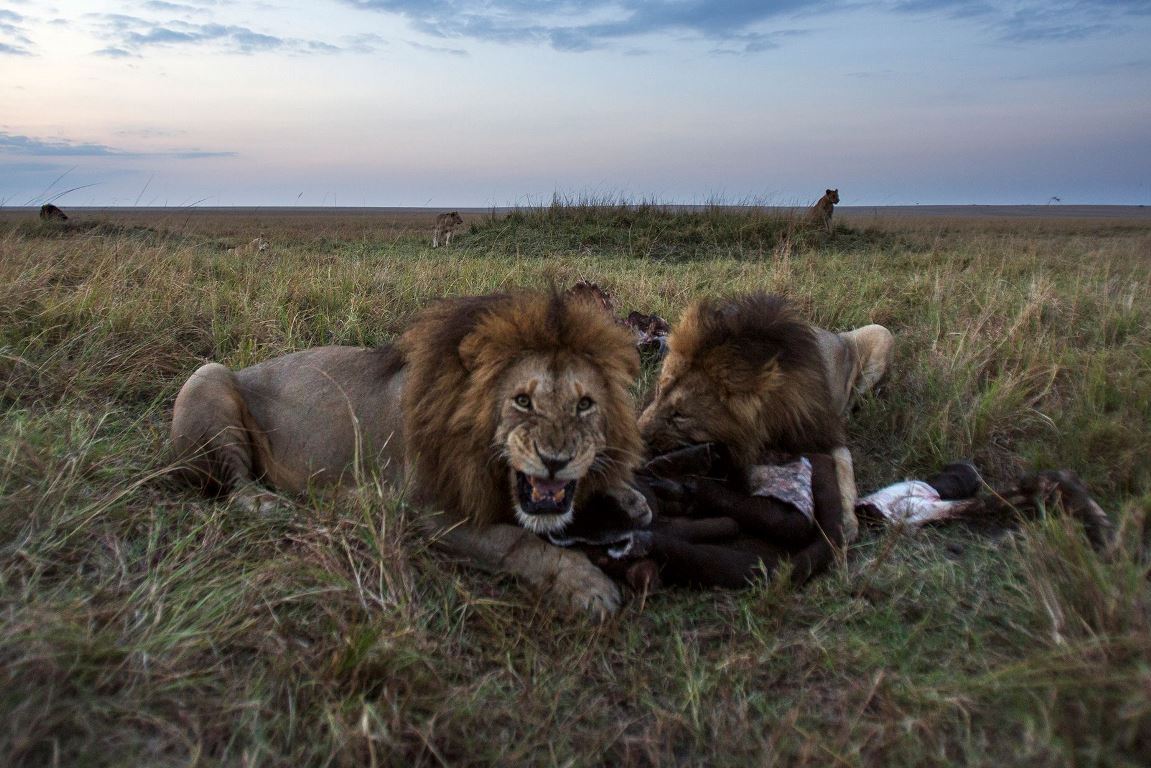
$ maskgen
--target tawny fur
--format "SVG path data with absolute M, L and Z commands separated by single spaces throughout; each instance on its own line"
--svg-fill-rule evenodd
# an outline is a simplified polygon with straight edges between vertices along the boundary
M 69 218 L 60 208 L 52 204 L 43 204 L 39 211 L 39 219 L 47 221 L 65 221 Z
M 433 489 L 442 508 L 466 510 L 472 523 L 510 521 L 508 464 L 493 460 L 493 446 L 500 427 L 501 408 L 495 397 L 505 389 L 503 379 L 513 364 L 529 355 L 556 372 L 580 363 L 590 365 L 599 381 L 586 383 L 596 389 L 597 406 L 602 412 L 604 455 L 594 471 L 579 483 L 578 497 L 626 484 L 642 453 L 630 389 L 640 366 L 630 334 L 597 308 L 585 302 L 556 295 L 526 295 L 492 296 L 443 301 L 423 313 L 402 337 L 399 347 L 406 361 L 407 376 L 403 404 L 407 450 L 420 488 Z M 543 426 L 535 440 L 571 441 L 573 435 L 547 435 Z M 559 430 L 571 434 L 581 429 L 575 420 L 559 421 Z M 593 440 L 593 434 L 578 439 Z
M 230 254 L 241 256 L 249 256 L 258 254 L 267 251 L 270 247 L 270 243 L 261 236 L 259 236 L 245 244 L 229 249 Z
M 457 211 L 453 211 L 447 213 L 439 214 L 436 219 L 432 247 L 434 248 L 439 246 L 441 242 L 445 245 L 450 245 L 454 232 L 463 225 L 463 219 Z
M 824 194 L 810 210 L 809 215 L 809 220 L 813 225 L 822 226 L 826 231 L 830 233 L 832 229 L 832 217 L 834 209 L 834 205 L 839 204 L 840 200 L 838 189 L 827 189 Z
M 664 362 L 655 398 L 641 416 L 640 425 L 647 447 L 658 454 L 686 444 L 716 441 L 726 444 L 737 462 L 747 467 L 757 462 L 765 449 L 792 452 L 829 452 L 844 442 L 843 424 L 832 398 L 816 331 L 782 297 L 755 294 L 722 301 L 702 300 L 689 308 L 669 338 L 669 353 Z
M 233 497 L 248 509 L 263 510 L 276 503 L 260 484 L 282 491 L 300 492 L 312 485 L 354 481 L 364 473 L 377 474 L 405 489 L 417 504 L 416 524 L 438 544 L 484 569 L 518 576 L 563 605 L 603 617 L 619 609 L 619 589 L 581 553 L 559 549 L 519 525 L 521 497 L 513 496 L 513 475 L 576 482 L 575 499 L 603 491 L 616 498 L 640 525 L 650 520 L 651 510 L 628 481 L 642 454 L 631 389 L 640 364 L 631 335 L 596 306 L 554 294 L 523 294 L 444 300 L 423 312 L 395 346 L 378 349 L 333 346 L 304 350 L 234 372 L 214 362 L 201 366 L 183 386 L 175 403 L 171 433 L 174 451 L 183 468 L 198 484 Z M 556 523 L 557 514 L 529 518 L 536 530 Z M 515 405 L 519 392 L 533 395 L 531 410 Z

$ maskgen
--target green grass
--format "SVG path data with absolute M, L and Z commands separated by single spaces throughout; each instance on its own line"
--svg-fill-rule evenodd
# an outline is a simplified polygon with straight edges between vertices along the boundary
M 922 220 L 841 222 L 828 238 L 769 210 L 685 210 L 576 203 L 475 219 L 451 249 L 430 250 L 430 219 L 360 215 L 133 213 L 49 228 L 6 213 L 0 221 L 0 751 L 9 765 L 821 765 L 1145 765 L 1151 757 L 1151 607 L 1144 522 L 1151 509 L 1151 309 L 1151 222 Z M 461 569 L 422 547 L 391 492 L 374 485 L 300 498 L 284 512 L 261 518 L 188 493 L 164 474 L 170 404 L 185 376 L 206 358 L 237 367 L 316 343 L 383 343 L 432 298 L 522 286 L 565 285 L 583 277 L 610 287 L 620 305 L 676 318 L 696 295 L 763 289 L 789 294 L 816 322 L 838 329 L 874 321 L 890 326 L 899 340 L 895 371 L 882 396 L 865 399 L 849 424 L 861 489 L 926 473 L 950 458 L 973 457 L 994 482 L 1030 467 L 1070 467 L 1082 475 L 1120 526 L 1120 548 L 1110 561 L 1095 557 L 1077 527 L 1055 514 L 1011 530 L 956 526 L 918 532 L 868 531 L 841 568 L 795 593 L 773 583 L 734 593 L 666 592 L 632 603 L 605 627 L 556 616 L 521 585 Z M 261 233 L 273 243 L 266 254 L 239 259 L 225 250 Z M 639 387 L 649 388 L 654 366 L 649 360 Z

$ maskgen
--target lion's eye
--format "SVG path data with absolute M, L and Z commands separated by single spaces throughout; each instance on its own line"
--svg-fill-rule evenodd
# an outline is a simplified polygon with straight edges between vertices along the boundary
M 591 409 L 596 403 L 589 397 L 585 396 L 580 398 L 577 404 L 577 413 L 584 413 Z
M 686 420 L 686 416 L 680 411 L 676 410 L 670 415 L 669 419 L 674 422 L 681 422 Z
M 516 395 L 513 399 L 514 404 L 518 407 L 524 410 L 531 410 L 532 404 L 531 396 L 522 393 Z

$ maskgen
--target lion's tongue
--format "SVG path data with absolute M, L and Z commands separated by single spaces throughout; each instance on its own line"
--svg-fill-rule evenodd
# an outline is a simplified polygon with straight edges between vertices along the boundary
M 565 490 L 567 482 L 562 480 L 550 480 L 534 477 L 529 477 L 529 482 L 532 489 L 532 501 L 537 502 L 547 498 L 552 498 L 557 502 L 563 501 Z

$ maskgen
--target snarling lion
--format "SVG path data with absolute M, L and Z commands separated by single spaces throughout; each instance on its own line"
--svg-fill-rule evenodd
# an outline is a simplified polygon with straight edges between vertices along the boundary
M 463 219 L 457 211 L 439 214 L 436 219 L 433 235 L 432 248 L 438 247 L 442 240 L 445 246 L 450 245 L 454 232 L 464 224 Z
M 642 451 L 630 389 L 640 365 L 631 335 L 595 306 L 558 295 L 526 293 L 445 300 L 424 310 L 394 346 L 376 349 L 330 346 L 289 354 L 234 372 L 214 362 L 201 366 L 181 389 L 173 410 L 172 441 L 184 467 L 203 484 L 258 509 L 270 496 L 258 484 L 297 493 L 311 485 L 354 481 L 359 469 L 377 472 L 406 491 L 416 507 L 421 529 L 433 534 L 437 542 L 483 568 L 517 575 L 561 602 L 603 616 L 617 610 L 621 598 L 615 585 L 581 553 L 557 548 L 534 534 L 561 529 L 571 517 L 573 505 L 591 494 L 604 492 L 619 498 L 641 524 L 650 519 L 650 508 L 628 482 Z
M 811 224 L 817 226 L 822 226 L 829 234 L 832 230 L 832 217 L 835 204 L 839 204 L 840 200 L 838 189 L 826 189 L 825 193 L 809 211 L 808 217 Z
M 877 324 L 839 335 L 808 324 L 782 297 L 753 294 L 725 300 L 701 300 L 689 308 L 671 333 L 654 400 L 642 413 L 639 426 L 649 450 L 658 455 L 686 445 L 715 442 L 726 447 L 739 467 L 752 468 L 766 451 L 782 451 L 790 453 L 827 452 L 835 458 L 837 479 L 844 507 L 843 533 L 848 542 L 856 537 L 859 528 L 853 510 L 857 493 L 850 453 L 845 446 L 843 416 L 853 398 L 881 380 L 890 362 L 894 343 L 891 332 Z

